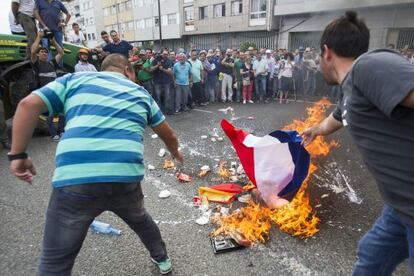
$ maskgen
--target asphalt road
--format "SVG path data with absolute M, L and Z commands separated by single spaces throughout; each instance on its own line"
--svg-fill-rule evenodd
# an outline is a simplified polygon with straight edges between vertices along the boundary
M 271 233 L 270 240 L 264 245 L 214 256 L 207 233 L 214 229 L 212 225 L 199 226 L 194 222 L 200 215 L 200 211 L 192 206 L 192 197 L 197 194 L 197 187 L 214 183 L 210 176 L 204 179 L 195 178 L 191 184 L 179 183 L 172 174 L 161 169 L 164 159 L 156 156 L 163 143 L 158 139 L 151 139 L 152 130 L 148 130 L 145 136 L 145 163 L 154 165 L 157 169 L 147 172 L 143 186 L 146 208 L 158 223 L 174 266 L 173 275 L 350 275 L 355 258 L 355 251 L 358 240 L 370 227 L 381 210 L 382 203 L 373 180 L 363 165 L 359 155 L 346 132 L 341 131 L 332 137 L 338 139 L 341 146 L 333 151 L 328 157 L 319 160 L 319 171 L 312 181 L 309 188 L 313 207 L 317 206 L 318 214 L 321 220 L 320 232 L 310 239 L 304 240 L 292 237 L 275 229 Z M 0 150 L 0 209 L 1 215 L 0 238 L 0 270 L 2 275 L 36 275 L 46 209 L 51 190 L 51 179 L 54 167 L 55 144 L 47 137 L 34 137 L 29 150 L 39 173 L 32 186 L 20 182 L 9 174 L 4 150 Z M 110 213 L 104 213 L 98 218 L 123 231 L 121 236 L 108 236 L 89 233 L 74 266 L 73 275 L 157 275 L 157 271 L 149 259 L 147 252 L 136 236 L 123 221 Z M 231 161 L 237 159 L 228 141 L 214 142 L 199 139 L 201 135 L 210 135 L 215 127 L 222 136 L 219 123 L 222 118 L 232 118 L 217 110 L 229 106 L 224 104 L 215 104 L 193 112 L 168 117 L 168 121 L 177 131 L 186 160 L 183 170 L 189 174 L 197 172 L 201 166 L 206 164 L 212 167 L 218 163 L 215 159 Z M 279 128 L 292 120 L 304 116 L 305 103 L 293 103 L 286 105 L 271 104 L 249 105 L 233 104 L 236 119 L 234 124 L 258 135 L 264 135 Z M 168 199 L 158 199 L 158 193 L 167 188 L 172 194 Z M 403 264 L 394 275 L 409 275 L 407 265 Z M 254 116 L 256 120 L 247 120 L 247 116 Z

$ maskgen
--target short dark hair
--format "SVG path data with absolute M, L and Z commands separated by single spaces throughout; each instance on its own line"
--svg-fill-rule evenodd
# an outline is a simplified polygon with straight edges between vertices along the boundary
M 145 51 L 150 51 L 152 53 L 154 51 L 150 48 L 146 48 Z
M 101 67 L 102 71 L 106 71 L 108 68 L 113 67 L 117 68 L 121 70 L 122 70 L 126 67 L 130 68 L 129 69 L 133 70 L 131 64 L 126 57 L 120 54 L 114 53 L 116 54 L 111 54 L 106 57 L 103 61 Z
M 41 46 L 37 49 L 37 53 L 38 53 L 42 50 L 48 52 L 49 52 L 49 49 L 46 47 Z
M 115 34 L 119 33 L 115 30 L 111 30 L 110 33 L 112 36 L 112 33 L 117 33 Z
M 109 34 L 106 32 L 108 31 L 102 30 L 104 31 L 101 31 L 100 35 L 101 33 L 101 36 Z
M 328 24 L 324 31 L 320 40 L 321 53 L 323 54 L 324 50 L 324 45 L 331 49 L 339 56 L 349 58 L 357 58 L 368 50 L 369 45 L 370 33 L 364 21 L 358 18 L 356 11 L 347 11 L 344 15 Z
M 79 26 L 79 24 L 75 22 L 73 24 L 72 22 L 72 27 Z

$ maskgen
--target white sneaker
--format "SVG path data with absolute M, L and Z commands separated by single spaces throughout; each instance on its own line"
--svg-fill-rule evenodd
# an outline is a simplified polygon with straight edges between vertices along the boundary
M 246 100 L 243 100 L 243 104 L 246 104 Z
M 251 100 L 247 101 L 250 103 L 255 103 Z

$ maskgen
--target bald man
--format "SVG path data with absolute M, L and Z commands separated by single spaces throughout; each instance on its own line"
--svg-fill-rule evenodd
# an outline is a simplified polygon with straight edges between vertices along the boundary
M 12 149 L 8 155 L 12 174 L 31 184 L 36 173 L 33 163 L 26 151 L 39 115 L 46 112 L 53 114 L 65 113 L 67 121 L 64 134 L 58 145 L 56 152 L 56 167 L 52 182 L 53 188 L 47 212 L 42 253 L 39 269 L 39 275 L 70 275 L 75 260 L 92 221 L 104 211 L 111 211 L 123 219 L 138 235 L 150 254 L 152 260 L 164 275 L 173 269 L 158 227 L 144 208 L 141 184 L 144 174 L 143 154 L 144 150 L 143 137 L 145 126 L 149 125 L 158 136 L 162 139 L 173 156 L 183 163 L 183 158 L 178 149 L 178 143 L 175 133 L 168 124 L 156 103 L 146 90 L 134 83 L 135 75 L 130 63 L 125 57 L 119 54 L 110 54 L 102 64 L 102 72 L 82 72 L 66 75 L 33 92 L 19 103 L 14 120 Z

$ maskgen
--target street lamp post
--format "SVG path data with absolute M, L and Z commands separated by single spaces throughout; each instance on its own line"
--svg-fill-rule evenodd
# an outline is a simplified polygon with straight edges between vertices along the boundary
M 161 15 L 160 0 L 158 0 L 158 10 L 159 26 L 159 40 L 160 48 L 161 50 L 162 40 L 162 36 L 161 21 Z

